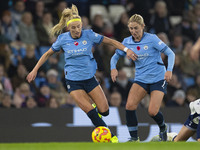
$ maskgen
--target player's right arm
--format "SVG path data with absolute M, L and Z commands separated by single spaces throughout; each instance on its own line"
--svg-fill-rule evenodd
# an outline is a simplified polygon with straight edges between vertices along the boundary
M 35 66 L 32 71 L 28 74 L 27 78 L 26 78 L 29 83 L 35 79 L 39 68 L 40 68 L 51 55 L 53 55 L 54 52 L 51 47 L 46 53 L 44 53 Z
M 118 75 L 118 72 L 116 68 L 117 63 L 120 57 L 124 56 L 125 54 L 125 53 L 120 55 L 118 52 L 118 50 L 116 50 L 116 52 L 112 57 L 110 62 L 111 76 L 112 81 L 115 82 Z M 123 52 L 121 51 L 120 51 L 121 53 Z
M 121 43 L 113 39 L 107 38 L 109 37 L 104 36 L 104 38 L 102 42 L 106 44 L 112 45 L 113 46 L 117 49 L 121 50 L 122 52 L 126 52 L 127 58 L 134 60 L 133 61 L 137 60 L 137 58 L 138 56 L 131 50 L 123 45 L 123 42 Z

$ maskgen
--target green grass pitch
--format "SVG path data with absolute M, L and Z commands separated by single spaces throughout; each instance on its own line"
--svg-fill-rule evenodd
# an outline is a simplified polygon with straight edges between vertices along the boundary
M 170 142 L 156 142 L 136 143 L 119 143 L 115 144 L 109 143 L 83 143 L 79 142 L 69 143 L 65 142 L 67 143 L 4 143 L 0 144 L 0 150 L 132 150 L 130 149 L 135 150 L 200 150 L 200 142 L 180 142 L 176 143 Z

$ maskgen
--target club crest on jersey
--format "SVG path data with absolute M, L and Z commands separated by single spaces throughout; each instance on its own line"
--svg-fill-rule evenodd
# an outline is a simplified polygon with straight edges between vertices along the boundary
M 144 50 L 147 50 L 148 48 L 148 46 L 146 44 L 144 47 Z
M 76 41 L 74 43 L 75 46 L 78 46 L 79 43 Z
M 86 45 L 87 43 L 87 41 L 85 40 L 81 42 L 83 43 L 81 44 Z

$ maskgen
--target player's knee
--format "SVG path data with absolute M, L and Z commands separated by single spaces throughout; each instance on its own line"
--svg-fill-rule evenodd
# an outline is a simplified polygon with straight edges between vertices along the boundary
M 148 112 L 151 117 L 156 116 L 158 112 L 158 111 L 153 109 L 149 109 Z
M 136 110 L 137 109 L 137 105 L 133 105 L 129 103 L 127 103 L 126 106 L 126 110 Z
M 109 108 L 107 111 L 103 112 L 98 112 L 103 116 L 108 116 L 109 114 Z

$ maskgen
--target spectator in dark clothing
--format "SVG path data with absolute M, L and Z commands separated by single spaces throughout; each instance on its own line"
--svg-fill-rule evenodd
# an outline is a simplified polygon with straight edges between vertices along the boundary
M 1 33 L 4 35 L 5 35 L 6 38 L 10 40 L 8 41 L 12 41 L 12 42 L 17 40 L 17 39 L 19 32 L 17 24 L 12 20 L 11 16 L 11 12 L 9 11 L 4 11 L 2 15 L 1 29 Z
M 39 92 L 36 96 L 36 99 L 38 107 L 45 107 L 48 101 L 50 100 L 51 96 L 50 89 L 48 83 L 44 81 L 45 82 L 41 82 L 40 84 L 40 88 Z
M 25 2 L 22 0 L 16 0 L 14 4 L 14 8 L 11 10 L 11 14 L 13 21 L 15 21 L 16 24 L 19 24 L 21 20 L 21 18 L 26 8 L 25 7 Z
M 122 97 L 122 104 L 120 105 L 125 106 L 128 96 L 128 94 L 132 85 L 132 82 L 128 80 L 127 76 L 125 71 L 121 69 L 120 71 L 119 69 L 119 74 L 116 82 L 112 83 L 114 82 L 111 82 L 110 91 L 111 93 L 116 92 L 116 91 L 120 93 Z
M 11 53 L 11 51 L 8 45 L 9 44 L 0 44 L 0 64 L 2 64 L 3 65 L 5 70 L 7 71 L 11 63 L 10 59 Z
M 151 16 L 150 21 L 150 27 L 151 25 L 149 32 L 156 34 L 162 32 L 167 33 L 165 34 L 169 34 L 170 29 L 171 25 L 169 20 L 168 11 L 166 5 L 167 4 L 163 1 L 157 1 L 155 5 L 155 13 Z
M 195 32 L 192 28 L 190 18 L 189 20 L 189 16 L 184 16 L 180 24 L 176 25 L 172 31 L 174 34 L 180 34 L 194 41 L 196 40 L 195 33 Z
M 34 25 L 37 25 L 38 22 L 41 21 L 45 10 L 45 5 L 43 1 L 41 0 L 37 1 L 35 4 L 35 8 L 32 14 L 33 14 L 33 21 Z
M 37 107 L 37 104 L 34 98 L 35 97 L 30 96 L 28 97 L 26 97 L 25 102 L 22 103 L 22 108 L 25 108 L 32 109 Z
M 19 87 L 21 83 L 26 82 L 26 77 L 28 73 L 24 65 L 23 64 L 19 64 L 17 67 L 17 74 L 16 74 L 11 78 L 11 82 L 14 90 L 18 87 Z
M 93 21 L 92 28 L 94 32 L 101 34 L 103 33 L 104 23 L 103 16 L 100 14 L 96 14 L 93 19 Z
M 115 92 L 111 93 L 111 95 L 109 101 L 109 105 L 115 107 L 120 107 L 121 105 L 122 100 L 121 95 L 119 92 Z
M 14 108 L 16 107 L 12 104 L 12 100 L 11 95 L 4 93 L 1 101 L 0 108 Z
M 63 10 L 68 7 L 68 5 L 66 1 L 62 0 L 63 1 L 60 1 L 57 5 L 56 9 L 53 14 L 53 17 L 57 23 L 58 23 L 62 15 Z
M 39 45 L 42 46 L 51 46 L 54 41 L 56 40 L 55 37 L 51 37 L 50 34 L 51 27 L 52 29 L 54 25 L 52 18 L 53 20 L 52 16 L 50 12 L 45 12 L 41 20 L 41 21 L 38 22 L 36 26 L 37 37 L 39 41 Z
M 165 102 L 166 103 L 171 100 L 172 100 L 172 98 L 174 94 L 174 92 L 180 89 L 182 89 L 182 85 L 178 78 L 176 74 L 173 74 L 172 77 L 172 79 L 169 83 L 167 88 L 167 92 Z
M 124 38 L 128 37 L 130 34 L 129 30 L 128 29 L 127 24 L 129 17 L 128 19 L 128 15 L 125 11 L 121 16 L 119 22 L 116 24 L 115 24 L 114 28 L 116 40 L 120 41 L 121 42 L 122 42 Z
M 37 61 L 36 57 L 35 56 L 35 46 L 33 45 L 27 45 L 26 48 L 26 55 L 22 60 L 22 62 L 26 68 L 28 72 L 31 72 L 35 65 L 36 65 Z
M 177 90 L 176 92 L 175 90 L 174 96 L 173 94 L 172 100 L 168 101 L 166 104 L 167 107 L 184 107 L 188 106 L 185 101 L 186 96 L 184 91 L 182 90 Z

